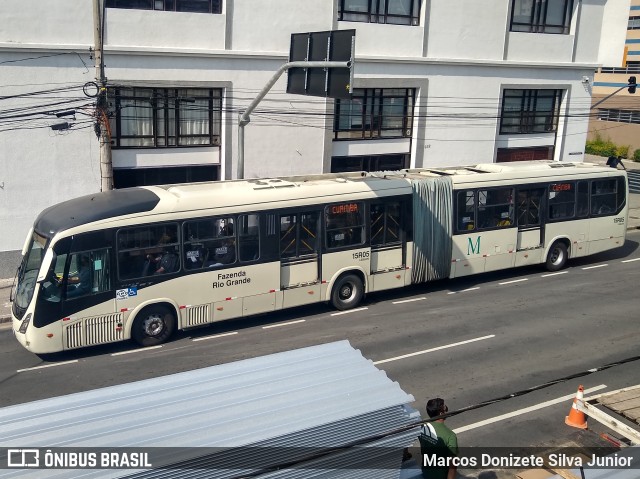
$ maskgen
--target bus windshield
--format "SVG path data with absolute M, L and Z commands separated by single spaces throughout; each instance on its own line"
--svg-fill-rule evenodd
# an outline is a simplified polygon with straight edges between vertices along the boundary
M 44 256 L 45 249 L 48 239 L 34 232 L 31 239 L 30 243 L 19 269 L 18 281 L 14 303 L 14 313 L 18 316 L 22 316 L 26 310 L 33 296 L 35 289 L 38 275 Z

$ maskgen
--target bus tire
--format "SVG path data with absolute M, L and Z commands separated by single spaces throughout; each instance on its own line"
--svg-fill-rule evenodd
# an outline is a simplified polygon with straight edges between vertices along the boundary
M 137 316 L 132 327 L 132 338 L 140 345 L 145 347 L 157 345 L 163 343 L 173 334 L 176 324 L 176 319 L 174 314 L 166 307 L 158 305 L 153 305 L 143 309 Z
M 557 271 L 565 267 L 568 257 L 568 252 L 567 247 L 565 243 L 561 241 L 557 241 L 553 243 L 548 253 L 546 261 L 546 267 L 548 271 Z
M 334 307 L 339 310 L 345 310 L 353 308 L 360 304 L 364 294 L 364 286 L 360 276 L 353 274 L 347 274 L 340 277 L 333 286 L 331 297 L 331 302 Z

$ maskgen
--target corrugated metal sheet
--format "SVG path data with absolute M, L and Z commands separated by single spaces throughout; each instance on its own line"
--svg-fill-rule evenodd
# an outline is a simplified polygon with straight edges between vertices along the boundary
M 303 448 L 337 447 L 380 436 L 416 422 L 420 415 L 407 404 L 415 400 L 345 341 L 341 341 L 172 375 L 34 402 L 0 409 L 0 447 L 98 447 L 166 447 L 199 448 L 204 447 L 245 448 L 248 454 L 266 451 L 270 459 L 286 461 L 278 456 Z M 105 478 L 131 476 L 133 471 L 99 470 L 34 470 L 8 471 L 0 471 L 0 478 L 67 477 Z M 372 477 L 365 471 L 346 466 L 333 469 L 294 469 L 263 477 Z M 182 472 L 173 469 L 142 472 L 135 477 L 237 477 L 239 471 L 196 469 Z M 417 435 L 416 429 L 380 438 L 376 451 L 395 452 L 388 459 L 397 461 L 399 467 L 402 447 L 410 444 Z M 390 467 L 376 472 L 375 477 L 398 477 L 398 470 Z M 343 460 L 350 463 L 363 457 L 361 448 L 359 454 L 344 455 Z M 174 459 L 187 459 L 181 450 Z

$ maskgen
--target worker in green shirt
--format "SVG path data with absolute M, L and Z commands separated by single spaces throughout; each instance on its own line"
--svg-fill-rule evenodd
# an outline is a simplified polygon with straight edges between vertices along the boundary
M 456 434 L 444 424 L 445 419 L 441 418 L 426 423 L 422 426 L 419 438 L 421 449 L 421 453 L 423 457 L 422 464 L 422 474 L 425 479 L 454 479 L 456 476 L 456 467 L 451 459 L 458 455 L 458 446 Z M 443 399 L 439 398 L 435 398 L 428 401 L 426 407 L 427 412 L 430 418 L 441 416 L 448 412 L 448 408 L 445 404 Z M 425 465 L 425 455 L 427 455 L 429 460 Z

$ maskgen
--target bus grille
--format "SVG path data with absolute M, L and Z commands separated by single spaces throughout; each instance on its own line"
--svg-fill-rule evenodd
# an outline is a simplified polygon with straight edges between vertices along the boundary
M 66 344 L 66 349 L 71 349 L 86 346 L 108 343 L 123 340 L 122 315 L 120 312 L 115 314 L 88 318 L 70 325 L 65 328 Z
M 200 305 L 201 306 L 188 307 L 186 311 L 187 315 L 186 319 L 187 321 L 187 327 L 199 325 L 204 324 L 210 322 L 210 304 Z

